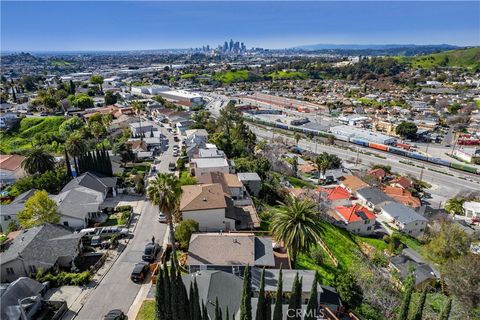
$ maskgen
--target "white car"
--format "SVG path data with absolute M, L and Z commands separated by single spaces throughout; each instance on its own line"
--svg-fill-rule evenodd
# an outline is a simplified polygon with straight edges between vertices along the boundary
M 167 221 L 167 220 L 166 216 L 162 213 L 160 213 L 158 217 L 158 221 L 161 223 L 166 223 Z

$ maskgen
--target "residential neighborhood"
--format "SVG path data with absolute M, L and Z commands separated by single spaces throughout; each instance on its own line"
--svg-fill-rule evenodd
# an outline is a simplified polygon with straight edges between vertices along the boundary
M 11 320 L 125 320 L 288 320 L 467 320 L 480 319 L 480 56 L 478 41 L 472 44 L 419 45 L 275 45 L 260 36 L 266 21 L 257 21 L 257 13 L 278 22 L 282 11 L 290 29 L 327 19 L 321 15 L 339 5 L 345 11 L 358 4 L 332 2 L 324 13 L 326 3 L 252 2 L 231 3 L 152 3 L 140 13 L 136 3 L 108 4 L 44 3 L 55 12 L 72 18 L 71 26 L 59 23 L 55 28 L 72 28 L 72 37 L 79 35 L 77 12 L 84 12 L 86 22 L 95 7 L 103 17 L 97 31 L 86 25 L 81 38 L 97 39 L 102 33 L 105 45 L 91 51 L 88 40 L 81 49 L 6 50 L 1 52 L 0 117 L 0 318 Z M 190 15 L 194 12 L 232 32 L 233 25 L 249 29 L 256 20 L 260 39 L 244 35 L 245 42 L 232 36 L 216 45 L 208 38 L 179 42 L 179 48 L 158 48 L 146 22 L 157 27 L 181 13 L 183 23 L 155 29 L 161 35 L 167 30 L 188 39 L 183 26 L 196 20 L 196 28 L 204 31 L 207 21 Z M 109 43 L 123 32 L 126 42 L 133 29 L 139 42 L 149 36 L 152 46 L 110 50 Z M 35 4 L 2 4 L 10 13 L 31 15 L 32 8 L 50 15 Z M 20 41 L 29 34 L 18 33 L 2 12 L 2 30 L 12 44 L 13 34 Z M 457 13 L 446 15 L 434 4 L 429 9 L 452 28 L 463 21 L 450 22 Z M 393 19 L 383 3 L 358 3 L 372 8 Z M 423 4 L 402 2 L 395 5 L 414 8 L 402 12 L 407 20 L 413 12 Z M 339 13 L 332 23 L 339 30 L 349 24 Z M 371 11 L 357 7 L 369 24 Z M 248 8 L 249 15 L 238 21 L 235 16 Z M 142 27 L 126 30 L 134 19 Z M 131 8 L 131 20 L 119 11 Z M 270 39 L 291 37 L 287 32 Z

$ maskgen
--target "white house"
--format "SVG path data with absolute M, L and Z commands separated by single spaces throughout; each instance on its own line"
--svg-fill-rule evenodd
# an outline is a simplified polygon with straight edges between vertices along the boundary
M 360 205 L 356 204 L 352 206 L 337 206 L 335 209 L 335 213 L 339 221 L 343 222 L 344 226 L 348 231 L 356 234 L 367 235 L 373 233 L 376 219 L 376 217 L 370 210 Z
M 391 202 L 386 204 L 382 207 L 381 212 L 382 216 L 387 220 L 386 222 L 392 227 L 401 231 L 409 235 L 414 237 L 421 236 L 425 230 L 427 225 L 428 220 L 424 217 L 416 212 L 411 208 L 399 203 Z
M 467 201 L 463 203 L 463 209 L 466 217 L 474 219 L 480 219 L 480 202 L 471 201 Z
M 230 168 L 227 160 L 224 158 L 218 157 L 220 158 L 199 158 L 191 159 L 191 166 L 194 171 L 195 176 L 199 177 L 207 174 L 213 172 L 221 172 L 228 173 L 230 172 Z

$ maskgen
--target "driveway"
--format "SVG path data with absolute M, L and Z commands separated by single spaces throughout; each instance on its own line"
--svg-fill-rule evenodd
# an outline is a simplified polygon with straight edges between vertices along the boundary
M 133 283 L 130 279 L 130 275 L 134 265 L 141 260 L 145 244 L 151 241 L 153 235 L 158 242 L 163 241 L 167 225 L 157 222 L 158 212 L 158 208 L 153 206 L 150 202 L 146 201 L 140 216 L 134 235 L 123 252 L 94 291 L 90 295 L 84 305 L 75 318 L 79 320 L 90 320 L 101 319 L 110 309 L 120 309 L 126 314 L 129 309 L 140 289 L 142 285 Z

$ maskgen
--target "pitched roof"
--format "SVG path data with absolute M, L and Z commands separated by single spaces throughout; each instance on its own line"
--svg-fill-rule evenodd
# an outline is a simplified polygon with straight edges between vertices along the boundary
M 240 181 L 261 181 L 261 179 L 259 175 L 255 172 L 241 172 L 243 173 L 238 173 L 237 175 Z
M 220 158 L 197 158 L 191 159 L 191 162 L 196 164 L 197 169 L 198 168 L 215 168 L 228 167 L 228 163 L 226 159 L 222 157 Z
M 312 286 L 313 281 L 317 273 L 313 270 L 282 269 L 283 288 L 283 292 L 291 292 L 295 277 L 297 274 L 302 280 L 302 292 L 306 293 L 310 293 Z M 270 292 L 276 292 L 278 284 L 280 269 L 265 269 L 265 291 Z M 254 290 L 259 291 L 260 285 L 260 281 L 262 269 L 254 267 L 251 270 L 252 286 Z M 323 291 L 319 283 L 317 283 L 317 289 L 320 293 Z
M 385 170 L 381 168 L 377 168 L 377 169 L 370 170 L 368 173 L 368 175 L 374 176 L 380 178 L 382 178 L 386 176 L 386 174 Z
M 18 302 L 22 299 L 27 297 L 36 296 L 44 289 L 44 285 L 38 282 L 33 279 L 26 277 L 21 277 L 6 286 L 6 288 L 2 288 L 2 292 L 0 292 L 0 319 L 21 319 L 21 312 L 20 307 Z
M 187 265 L 212 265 L 235 266 L 243 266 L 247 265 L 254 266 L 275 266 L 273 251 L 272 241 L 271 237 L 258 237 L 250 233 L 231 233 L 227 234 L 209 233 L 197 233 L 192 235 L 189 246 Z
M 0 254 L 0 258 L 2 264 L 16 259 L 20 257 L 26 260 L 38 261 L 48 265 L 54 265 L 59 257 L 67 256 L 72 257 L 77 253 L 77 248 L 81 238 L 81 234 L 73 234 L 67 227 L 60 225 L 46 224 L 41 226 L 23 230 L 21 234 L 16 237 L 6 251 Z
M 18 212 L 22 211 L 25 207 L 25 202 L 34 194 L 36 190 L 35 189 L 31 189 L 16 197 L 12 202 L 6 205 L 0 205 L 0 216 L 10 216 L 18 214 Z
M 411 188 L 413 184 L 411 180 L 408 178 L 401 176 L 403 177 L 400 177 L 391 181 L 390 182 L 391 185 L 396 184 L 397 184 L 406 189 Z
M 100 192 L 84 187 L 77 187 L 77 188 L 68 190 L 56 195 L 51 196 L 52 200 L 57 202 L 59 212 L 63 215 L 82 219 L 86 218 L 88 214 L 94 212 L 98 212 L 100 206 L 103 202 L 103 196 Z
M 370 211 L 366 208 L 360 205 L 356 204 L 356 205 L 348 207 L 344 206 L 339 206 L 335 208 L 337 214 L 341 217 L 344 222 L 348 223 L 365 220 L 371 220 L 376 218 L 376 216 Z
M 327 194 L 327 199 L 332 201 L 335 200 L 339 200 L 350 199 L 351 195 L 349 191 L 344 188 L 340 186 L 336 186 L 335 188 L 318 188 L 317 191 L 319 192 L 323 192 Z
M 368 187 L 357 190 L 357 195 L 362 197 L 363 198 L 367 201 L 371 203 L 375 206 L 385 202 L 393 201 L 394 200 L 385 194 L 385 193 L 378 189 L 373 187 Z
M 344 176 L 341 182 L 346 188 L 352 190 L 352 192 L 356 192 L 359 189 L 364 188 L 369 186 L 369 185 L 357 177 L 352 175 Z
M 117 177 L 101 177 L 91 172 L 87 172 L 73 179 L 60 191 L 63 192 L 79 187 L 83 187 L 87 188 L 106 194 L 109 188 L 116 186 Z
M 402 188 L 389 186 L 384 187 L 384 192 L 389 196 L 393 198 L 394 200 L 398 202 L 414 208 L 417 208 L 421 206 L 421 201 L 419 198 L 412 196 L 411 192 Z
M 182 186 L 182 193 L 180 201 L 180 211 L 203 210 L 209 209 L 213 209 L 226 208 L 227 206 L 224 196 L 225 194 L 220 183 L 215 183 L 214 184 L 192 185 Z
M 408 275 L 412 266 L 414 270 L 415 281 L 415 285 L 421 284 L 427 280 L 432 280 L 437 278 L 435 272 L 428 264 L 422 263 L 417 262 L 410 257 L 402 253 L 402 254 L 395 256 L 390 259 L 391 264 L 398 270 L 402 279 L 405 279 Z
M 402 204 L 394 202 L 390 202 L 383 206 L 382 210 L 393 218 L 402 223 L 407 224 L 416 221 L 427 221 L 429 220 L 416 212 L 412 209 Z
M 0 155 L 0 169 L 3 170 L 14 171 L 20 168 L 22 162 L 25 158 L 24 156 L 18 155 Z
M 211 172 L 204 175 L 199 176 L 198 179 L 200 183 L 219 183 L 222 187 L 224 192 L 228 194 L 230 193 L 230 188 L 242 188 L 243 186 L 242 182 L 238 179 L 237 175 L 229 173 L 217 172 Z

